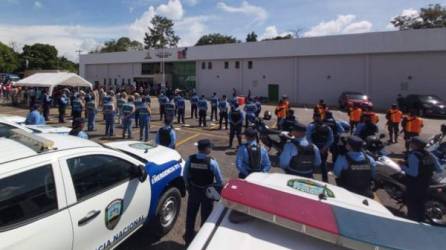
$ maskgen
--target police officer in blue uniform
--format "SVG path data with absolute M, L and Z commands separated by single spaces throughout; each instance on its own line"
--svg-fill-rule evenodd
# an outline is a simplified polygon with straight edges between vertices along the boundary
M 137 107 L 136 107 L 139 113 L 139 120 L 140 136 L 140 140 L 143 141 L 148 141 L 149 137 L 150 122 L 151 116 L 151 112 L 149 104 L 147 103 L 145 97 Z
M 228 116 L 230 128 L 229 139 L 229 148 L 232 148 L 234 136 L 236 136 L 238 141 L 238 145 L 241 145 L 241 133 L 243 125 L 244 115 L 240 109 L 239 108 L 237 103 L 236 103 L 232 105 L 231 106 L 231 111 Z
M 45 121 L 49 121 L 49 117 L 50 109 L 52 101 L 52 99 L 50 95 L 49 95 L 47 90 L 45 90 L 44 93 L 42 102 L 43 104 L 43 115 L 45 119 Z
M 175 104 L 171 101 L 169 100 L 168 102 L 164 104 L 164 113 L 165 117 L 164 121 L 167 123 L 172 124 L 175 117 Z
M 321 156 L 321 163 L 320 167 L 323 181 L 328 182 L 327 166 L 326 164 L 328 156 L 328 152 L 334 141 L 333 131 L 327 124 L 323 123 L 320 112 L 315 112 L 313 116 L 314 122 L 309 125 L 306 132 L 306 138 L 309 143 L 316 145 L 319 149 Z
M 82 115 L 83 105 L 81 100 L 78 94 L 75 94 L 74 98 L 71 103 L 72 108 L 72 112 L 73 126 L 74 124 L 74 120 L 77 118 L 82 117 Z
M 33 104 L 32 108 L 31 106 L 31 111 L 27 114 L 25 122 L 26 125 L 42 125 L 46 123 L 44 118 L 39 111 L 39 105 L 37 104 Z
M 411 138 L 409 145 L 410 150 L 407 156 L 406 164 L 402 167 L 406 175 L 406 204 L 408 212 L 408 218 L 412 220 L 421 222 L 424 221 L 425 213 L 424 208 L 427 197 L 428 189 L 434 172 L 443 172 L 436 156 L 424 149 L 426 148 L 427 141 L 418 136 Z
M 202 126 L 206 127 L 207 125 L 206 121 L 207 117 L 207 115 L 208 105 L 204 95 L 202 95 L 199 100 L 198 103 L 199 123 L 199 127 L 203 127 Z
M 151 97 L 149 93 L 148 94 L 144 96 L 145 102 L 146 104 L 150 106 L 151 104 Z
M 114 106 L 111 98 L 105 98 L 105 96 L 103 100 L 104 102 L 103 107 L 103 111 L 105 123 L 105 135 L 106 137 L 110 137 L 114 136 L 114 124 L 115 120 L 116 110 Z
M 260 114 L 262 109 L 262 106 L 260 97 L 256 97 L 255 99 L 256 111 L 256 117 L 259 117 Z
M 228 127 L 228 104 L 227 100 L 226 95 L 223 95 L 221 100 L 218 101 L 219 115 L 219 128 L 220 130 L 222 129 L 223 119 L 225 122 L 225 128 L 227 131 Z
M 313 178 L 315 168 L 319 167 L 321 163 L 321 158 L 319 150 L 314 144 L 309 143 L 305 136 L 306 130 L 306 126 L 298 122 L 296 122 L 291 128 L 290 136 L 295 137 L 289 142 L 285 144 L 283 151 L 280 155 L 280 166 L 285 172 L 285 173 L 309 178 Z
M 223 186 L 223 177 L 219 166 L 216 160 L 210 156 L 212 145 L 208 139 L 198 141 L 198 153 L 190 156 L 185 165 L 184 170 L 184 177 L 189 196 L 188 197 L 186 221 L 186 230 L 184 238 L 187 246 L 192 241 L 196 233 L 195 230 L 195 223 L 199 208 L 201 212 L 201 225 L 203 225 L 212 211 L 214 201 L 207 197 L 206 194 L 208 188 L 213 187 L 217 190 L 221 190 Z
M 290 132 L 293 126 L 297 121 L 297 120 L 294 114 L 294 110 L 293 109 L 289 109 L 285 118 L 280 120 L 278 126 L 279 124 L 279 129 L 283 131 L 287 131 Z
M 134 94 L 135 102 L 134 100 L 135 110 L 134 118 L 135 120 L 135 128 L 139 128 L 139 120 L 140 122 L 139 115 L 139 108 L 142 104 L 142 100 L 141 96 L 137 93 Z
M 177 115 L 177 123 L 180 123 L 185 124 L 185 107 L 186 103 L 184 97 L 183 99 L 182 95 L 179 95 L 176 101 Z
M 126 95 L 125 93 L 121 93 L 118 98 L 116 102 L 117 102 L 117 113 L 118 123 L 121 123 L 122 125 L 122 109 L 123 107 L 126 103 Z
M 83 139 L 89 139 L 88 134 L 83 131 L 84 125 L 84 119 L 81 117 L 77 117 L 73 122 L 73 127 L 71 131 L 70 130 L 69 135 L 75 136 L 79 137 Z
M 156 136 L 156 140 L 155 140 L 158 145 L 160 145 L 171 148 L 171 149 L 175 149 L 176 145 L 176 134 L 174 129 L 170 123 L 165 123 L 164 126 L 159 129 Z
M 128 140 L 132 138 L 132 122 L 134 118 L 135 107 L 134 102 L 134 97 L 129 95 L 127 103 L 124 104 L 122 108 L 122 126 L 123 124 L 122 138 L 125 138 L 127 133 Z
M 86 111 L 87 109 L 87 130 L 90 131 L 94 131 L 95 129 L 95 122 L 97 110 L 94 99 L 90 98 L 86 105 L 87 106 Z
M 255 102 L 253 102 L 253 100 L 249 98 L 248 102 L 245 106 L 244 108 L 245 114 L 245 128 L 246 128 L 255 121 L 257 108 Z
M 333 142 L 330 148 L 330 151 L 332 155 L 332 162 L 335 162 L 338 154 L 339 154 L 338 146 L 339 138 L 340 135 L 346 132 L 340 121 L 337 121 L 334 117 L 331 111 L 326 111 L 325 116 L 323 122 L 328 126 L 331 128 L 333 135 Z
M 378 133 L 378 127 L 372 122 L 371 117 L 370 115 L 366 114 L 365 113 L 362 117 L 362 121 L 356 127 L 354 131 L 354 135 L 359 137 L 364 140 L 368 139 L 367 138 L 367 137 L 372 136 Z
M 162 121 L 164 116 L 165 116 L 165 105 L 170 101 L 168 97 L 163 93 L 165 92 L 161 92 L 160 96 L 158 98 L 160 110 L 160 121 Z
M 64 119 L 66 111 L 66 107 L 68 103 L 68 99 L 69 100 L 64 91 L 59 98 L 58 101 L 58 110 L 59 114 L 58 119 L 59 117 L 59 123 L 64 123 Z
M 213 121 L 215 116 L 215 121 L 217 121 L 218 120 L 217 115 L 218 101 L 218 97 L 216 93 L 214 92 L 210 100 L 211 106 L 211 114 L 210 121 Z
M 253 128 L 249 127 L 244 132 L 246 143 L 241 145 L 237 151 L 236 160 L 236 166 L 239 172 L 239 178 L 244 179 L 250 174 L 254 172 L 262 172 L 266 173 L 270 171 L 271 167 L 271 163 L 267 152 L 264 147 L 257 143 L 257 131 Z
M 364 141 L 360 137 L 354 136 L 349 136 L 347 140 L 347 146 L 346 144 L 347 153 L 338 156 L 334 166 L 333 172 L 338 179 L 337 180 L 338 185 L 354 193 L 368 197 L 373 198 L 373 193 L 371 189 L 371 182 L 375 175 L 376 163 L 373 158 L 367 155 L 363 150 Z
M 236 94 L 237 93 L 233 93 L 232 97 L 230 98 L 229 103 L 232 109 L 235 105 L 237 105 L 238 108 L 239 105 L 238 100 Z
M 196 119 L 198 119 L 197 110 L 198 110 L 198 106 L 199 96 L 194 92 L 191 97 L 190 101 L 191 105 L 191 118 L 194 118 L 194 115 Z

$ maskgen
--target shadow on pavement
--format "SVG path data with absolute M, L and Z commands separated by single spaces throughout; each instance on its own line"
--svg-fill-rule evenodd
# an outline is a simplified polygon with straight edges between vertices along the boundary
M 181 244 L 177 242 L 168 240 L 160 241 L 160 238 L 155 236 L 151 233 L 149 229 L 143 228 L 137 232 L 121 244 L 116 250 L 130 250 L 139 249 L 162 250 L 184 250 L 186 249 L 185 245 Z

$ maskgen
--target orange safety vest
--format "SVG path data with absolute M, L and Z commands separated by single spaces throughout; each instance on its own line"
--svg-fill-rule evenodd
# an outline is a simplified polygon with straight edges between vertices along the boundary
M 285 104 L 281 104 L 283 105 L 278 105 L 275 110 L 275 113 L 278 118 L 285 118 L 287 113 L 287 105 Z
M 424 126 L 423 121 L 421 118 L 415 116 L 413 117 L 408 117 L 405 126 L 405 131 L 408 132 L 418 134 L 422 133 L 421 132 L 421 128 Z
M 389 109 L 388 112 L 388 118 L 390 122 L 395 123 L 400 123 L 402 119 L 402 112 L 398 109 Z
M 358 108 L 354 108 L 350 110 L 350 114 L 349 115 L 350 121 L 355 122 L 360 122 L 362 113 L 362 109 Z

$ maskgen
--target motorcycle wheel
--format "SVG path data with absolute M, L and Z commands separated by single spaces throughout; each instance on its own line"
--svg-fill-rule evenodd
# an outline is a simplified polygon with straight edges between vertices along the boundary
M 428 200 L 425 204 L 425 216 L 429 223 L 433 224 L 434 225 L 446 227 L 446 204 L 440 201 L 436 200 Z

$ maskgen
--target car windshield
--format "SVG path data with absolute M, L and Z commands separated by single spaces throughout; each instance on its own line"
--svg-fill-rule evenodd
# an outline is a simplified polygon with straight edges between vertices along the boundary
M 419 97 L 422 102 L 440 103 L 444 103 L 444 101 L 440 98 L 436 96 L 432 95 L 424 95 Z
M 365 95 L 361 94 L 357 93 L 359 94 L 348 94 L 347 95 L 346 94 L 347 98 L 355 100 L 366 100 L 369 98 Z

